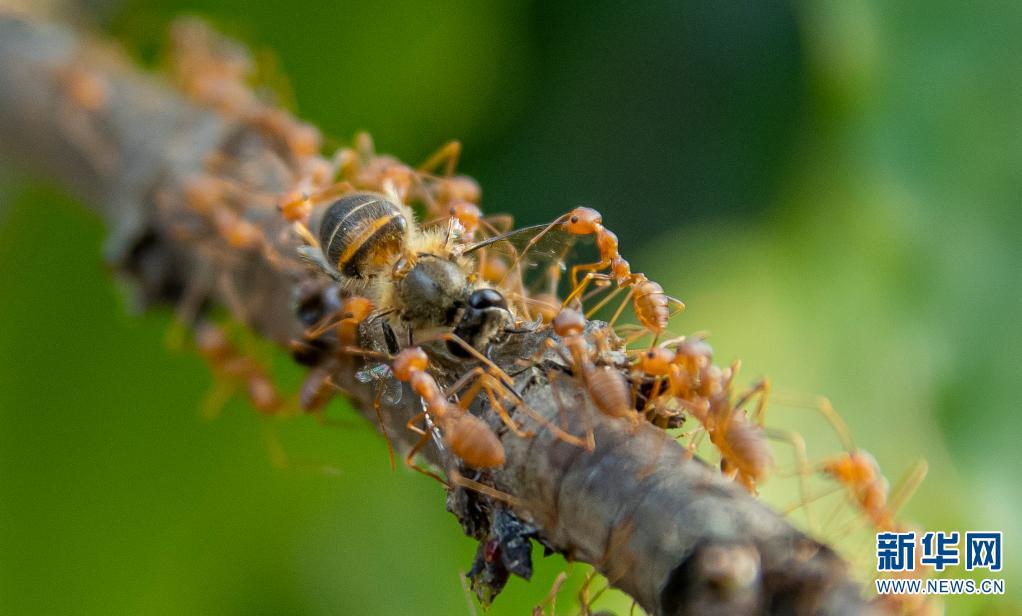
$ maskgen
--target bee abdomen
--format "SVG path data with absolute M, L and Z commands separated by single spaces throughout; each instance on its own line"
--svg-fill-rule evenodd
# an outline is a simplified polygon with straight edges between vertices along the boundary
M 369 193 L 355 193 L 341 198 L 328 207 L 320 224 L 320 241 L 325 258 L 341 273 L 347 277 L 363 279 L 371 275 L 374 271 L 387 264 L 403 247 L 407 226 L 407 221 L 398 206 L 377 195 Z

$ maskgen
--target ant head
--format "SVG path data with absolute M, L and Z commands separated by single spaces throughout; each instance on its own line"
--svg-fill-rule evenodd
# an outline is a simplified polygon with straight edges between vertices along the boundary
M 580 334 L 584 331 L 586 324 L 586 318 L 579 312 L 569 308 L 563 308 L 554 318 L 552 323 L 554 331 L 558 336 L 563 337 Z
M 671 364 L 675 358 L 675 353 L 667 348 L 654 347 L 642 353 L 639 359 L 639 368 L 646 374 L 652 376 L 665 376 L 669 373 Z
M 373 310 L 373 304 L 369 299 L 359 296 L 354 296 L 346 298 L 342 304 L 342 312 L 345 318 L 350 318 L 356 322 L 360 322 L 366 319 Z
M 425 371 L 428 367 L 429 359 L 425 352 L 419 347 L 410 347 L 401 351 L 394 359 L 392 363 L 392 368 L 395 378 L 401 381 L 409 381 L 414 373 Z
M 602 215 L 594 209 L 586 207 L 577 207 L 568 214 L 566 222 L 566 228 L 568 232 L 577 235 L 588 235 L 596 232 L 597 228 L 602 226 Z
M 479 225 L 480 220 L 482 217 L 482 213 L 479 207 L 475 204 L 468 201 L 460 201 L 451 205 L 449 209 L 450 216 L 458 220 L 465 229 L 466 232 L 470 234 L 475 232 Z

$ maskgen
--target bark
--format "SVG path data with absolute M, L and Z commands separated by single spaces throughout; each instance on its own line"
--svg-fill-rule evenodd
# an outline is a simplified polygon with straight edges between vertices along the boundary
M 481 473 L 460 467 L 436 437 L 423 452 L 435 465 L 510 495 L 503 501 L 460 486 L 449 492 L 447 505 L 481 546 L 474 573 L 479 588 L 496 594 L 509 574 L 530 575 L 529 539 L 571 559 L 592 564 L 652 614 L 816 613 L 849 614 L 869 611 L 844 562 L 832 550 L 797 531 L 781 517 L 698 459 L 693 459 L 663 430 L 601 415 L 556 354 L 549 352 L 524 372 L 517 360 L 538 355 L 550 331 L 539 327 L 533 332 L 512 337 L 493 352 L 495 361 L 510 372 L 528 407 L 579 435 L 590 423 L 598 446 L 592 453 L 561 440 L 518 409 L 513 416 L 536 432 L 530 439 L 514 435 L 485 406 L 472 409 L 498 432 L 508 457 L 502 469 Z M 189 102 L 159 78 L 136 69 L 112 48 L 67 28 L 0 15 L 0 151 L 36 173 L 65 185 L 103 218 L 111 230 L 105 254 L 117 273 L 132 278 L 142 305 L 164 302 L 222 306 L 255 332 L 285 347 L 303 333 L 302 310 L 316 310 L 320 298 L 329 298 L 334 282 L 313 272 L 295 258 L 296 240 L 270 204 L 253 203 L 245 215 L 263 230 L 268 246 L 256 251 L 236 251 L 182 238 L 201 225 L 185 206 L 184 188 L 188 179 L 209 169 L 210 154 L 231 162 L 217 172 L 257 192 L 272 194 L 287 189 L 290 177 L 282 147 L 253 126 Z M 359 412 L 376 424 L 373 402 L 376 385 L 355 378 L 364 360 L 323 350 L 313 363 L 344 389 Z M 419 399 L 407 388 L 398 402 L 381 408 L 388 431 L 402 452 L 417 438 L 403 424 L 422 409 Z M 101 106 L 86 108 L 69 92 L 68 71 L 86 71 L 106 89 Z M 448 382 L 472 366 L 433 346 L 438 381 Z M 363 344 L 383 348 L 376 332 L 362 331 Z M 604 326 L 594 323 L 587 336 Z

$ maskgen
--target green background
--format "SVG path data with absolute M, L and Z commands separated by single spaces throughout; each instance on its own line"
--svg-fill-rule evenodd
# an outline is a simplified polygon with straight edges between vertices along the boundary
M 681 333 L 709 329 L 720 362 L 742 357 L 747 380 L 768 374 L 779 391 L 828 394 L 851 426 L 860 446 L 874 453 L 893 482 L 917 457 L 929 460 L 930 475 L 903 511 L 922 530 L 1004 530 L 1008 598 L 949 598 L 944 605 L 953 614 L 1018 611 L 1020 498 L 1022 246 L 1022 6 L 1016 3 L 902 2 L 568 2 L 555 5 L 506 2 L 109 2 L 93 19 L 145 62 L 155 63 L 168 21 L 183 11 L 198 12 L 260 50 L 272 50 L 293 87 L 298 112 L 340 141 L 368 128 L 382 150 L 415 162 L 451 137 L 466 144 L 462 168 L 482 181 L 485 210 L 512 212 L 521 224 L 545 221 L 581 202 L 597 207 L 622 240 L 622 253 L 690 306 L 672 325 Z M 100 260 L 100 223 L 55 188 L 29 182 L 4 165 L 0 173 L 0 614 L 469 614 L 457 573 L 469 567 L 474 547 L 443 507 L 440 487 L 404 469 L 391 473 L 382 440 L 363 422 L 332 430 L 306 419 L 266 423 L 236 400 L 213 422 L 198 415 L 212 381 L 199 359 L 168 346 L 169 311 L 131 315 Z M 541 599 L 564 562 L 538 554 L 534 582 L 512 581 L 491 613 L 522 614 Z M 838 448 L 833 435 L 815 415 L 779 402 L 771 407 L 771 423 L 805 433 L 815 459 Z M 778 477 L 764 496 L 778 507 L 790 503 L 793 482 Z M 281 379 L 293 389 L 301 376 L 283 357 L 274 357 Z M 566 614 L 583 572 L 577 568 L 559 603 Z M 275 468 L 268 451 L 276 439 L 292 462 Z M 601 606 L 627 614 L 629 601 L 615 595 Z M 310 469 L 323 464 L 339 470 L 334 476 Z

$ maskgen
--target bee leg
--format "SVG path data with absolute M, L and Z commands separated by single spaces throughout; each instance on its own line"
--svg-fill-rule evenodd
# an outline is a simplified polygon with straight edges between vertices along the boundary
M 331 278 L 336 281 L 340 281 L 342 276 L 325 260 L 320 249 L 309 246 L 302 246 L 297 248 L 297 252 L 300 259 L 304 262 L 314 267 Z
M 385 342 L 389 353 L 396 354 L 401 350 L 397 340 L 397 337 L 393 329 L 387 321 L 381 321 L 381 325 L 384 335 Z

